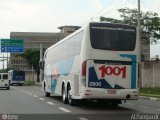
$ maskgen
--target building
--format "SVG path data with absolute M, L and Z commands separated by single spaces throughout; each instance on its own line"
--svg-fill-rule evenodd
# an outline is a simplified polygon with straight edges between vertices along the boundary
M 80 28 L 79 26 L 62 26 L 58 28 L 62 31 L 58 33 L 51 33 L 33 32 L 11 32 L 10 35 L 10 39 L 20 39 L 24 40 L 24 51 L 28 49 L 31 49 L 40 50 L 40 48 L 46 49 L 52 45 L 56 43 L 60 40 L 67 36 L 76 30 Z M 30 73 L 32 73 L 33 75 L 33 70 L 29 67 L 27 61 L 24 59 L 20 57 L 17 57 L 17 53 L 11 53 L 10 56 L 9 68 L 15 70 L 21 70 L 26 71 L 27 74 L 28 72 L 28 77 L 26 79 L 30 80 L 32 79 Z M 34 79 L 35 81 L 36 79 L 36 74 L 34 74 Z
M 150 61 L 150 44 L 145 44 L 141 43 L 141 58 L 142 62 L 146 61 Z

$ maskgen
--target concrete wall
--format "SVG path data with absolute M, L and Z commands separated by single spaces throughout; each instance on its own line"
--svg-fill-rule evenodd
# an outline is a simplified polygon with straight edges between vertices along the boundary
M 142 62 L 141 67 L 141 80 L 140 84 L 142 84 L 139 86 L 144 87 L 160 87 L 160 61 L 152 61 L 148 62 Z
M 141 68 L 140 70 L 141 72 L 140 77 L 141 75 L 141 80 L 139 82 L 139 86 L 142 87 L 160 87 L 160 61 L 152 61 L 148 62 L 142 62 L 141 64 Z M 32 71 L 27 71 L 26 70 L 25 75 L 26 73 L 25 80 L 32 80 L 37 81 L 37 76 L 35 72 L 34 71 L 32 76 Z
M 37 76 L 35 72 L 34 71 L 32 75 L 32 71 L 25 71 L 25 80 L 27 81 L 28 80 L 32 80 L 37 81 Z

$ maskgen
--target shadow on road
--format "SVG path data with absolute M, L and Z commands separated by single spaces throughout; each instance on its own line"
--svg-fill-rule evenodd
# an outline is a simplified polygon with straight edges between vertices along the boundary
M 109 105 L 106 103 L 100 103 L 95 100 L 82 100 L 80 101 L 74 106 L 72 107 L 76 107 L 86 110 L 92 110 L 92 111 L 96 110 L 94 111 L 99 110 L 107 110 L 116 111 L 120 111 L 122 112 L 127 111 L 127 113 L 132 113 L 136 111 L 133 109 L 127 108 L 120 105 L 118 106 L 113 106 Z M 62 103 L 61 97 L 57 96 L 51 96 L 51 99 L 53 99 L 58 102 Z M 122 104 L 124 104 L 123 102 Z

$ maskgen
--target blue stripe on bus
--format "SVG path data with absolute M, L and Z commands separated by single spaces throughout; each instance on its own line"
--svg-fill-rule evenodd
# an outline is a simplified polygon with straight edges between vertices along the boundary
M 58 74 L 61 75 L 62 74 L 67 76 L 70 72 L 74 61 L 75 56 L 69 58 L 56 62 L 56 64 L 58 67 Z
M 54 70 L 53 66 L 57 66 L 57 73 L 58 71 L 57 76 L 59 77 L 61 75 L 67 76 L 70 72 L 74 61 L 75 56 L 72 57 L 58 61 L 51 65 L 51 91 L 54 92 L 55 92 L 56 87 L 58 78 L 55 78 L 53 74 L 53 68 Z
M 125 57 L 130 58 L 132 62 L 131 71 L 131 89 L 135 89 L 136 87 L 136 64 L 137 56 L 136 55 L 124 54 L 120 54 L 121 57 Z

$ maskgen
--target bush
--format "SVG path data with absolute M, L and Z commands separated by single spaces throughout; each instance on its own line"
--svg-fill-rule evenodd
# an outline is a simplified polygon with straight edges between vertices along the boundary
M 35 85 L 35 81 L 31 80 L 28 80 L 24 82 L 24 85 L 28 86 L 32 85 Z
M 158 87 L 154 88 L 142 88 L 140 89 L 140 93 L 145 94 L 151 94 L 156 95 L 160 95 L 160 88 Z

